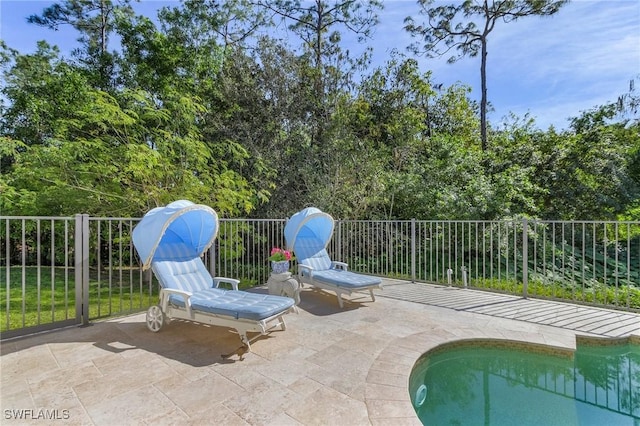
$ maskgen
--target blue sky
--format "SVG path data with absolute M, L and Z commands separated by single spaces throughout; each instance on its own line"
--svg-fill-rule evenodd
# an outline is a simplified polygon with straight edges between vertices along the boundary
M 487 70 L 488 76 L 488 97 L 495 110 L 489 114 L 489 119 L 496 126 L 501 118 L 512 112 L 521 117 L 528 113 L 535 118 L 538 127 L 545 129 L 552 124 L 558 129 L 567 129 L 569 117 L 577 116 L 580 112 L 614 100 L 629 89 L 629 80 L 640 76 L 640 0 L 573 0 L 552 17 L 527 17 L 509 24 L 499 23 L 489 37 Z M 0 0 L 0 36 L 10 47 L 25 53 L 34 52 L 37 40 L 45 40 L 60 47 L 63 52 L 75 47 L 76 34 L 66 28 L 56 32 L 26 23 L 27 16 L 40 13 L 55 1 Z M 423 22 L 423 18 L 417 14 L 419 9 L 415 0 L 384 0 L 385 7 L 380 16 L 380 23 L 368 44 L 374 47 L 374 64 L 383 65 L 393 48 L 403 51 L 413 40 L 403 29 L 403 19 L 411 14 L 417 22 Z M 471 97 L 480 100 L 480 58 L 465 58 L 453 64 L 446 64 L 446 58 L 436 59 L 419 57 L 422 71 L 432 70 L 434 82 L 449 85 L 460 81 L 473 87 Z M 179 2 L 144 0 L 136 8 L 141 13 L 151 15 L 161 6 Z M 361 48 L 354 44 L 346 47 L 357 53 Z M 292 40 L 290 45 L 296 45 L 298 40 Z

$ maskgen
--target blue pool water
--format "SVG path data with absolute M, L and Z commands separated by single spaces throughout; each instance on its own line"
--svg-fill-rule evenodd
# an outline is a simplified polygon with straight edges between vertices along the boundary
M 409 391 L 414 408 L 423 425 L 582 425 L 640 425 L 640 344 L 626 340 L 596 342 L 590 339 L 578 342 L 576 352 L 495 340 L 466 341 L 445 345 L 427 353 L 417 362 L 411 373 Z

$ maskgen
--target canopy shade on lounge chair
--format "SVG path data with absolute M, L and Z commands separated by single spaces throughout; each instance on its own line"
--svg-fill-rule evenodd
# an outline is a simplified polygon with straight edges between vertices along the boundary
M 180 200 L 163 207 L 153 209 L 146 214 L 132 232 L 132 239 L 144 269 L 151 267 L 161 287 L 159 304 L 148 308 L 146 320 L 148 328 L 155 333 L 162 328 L 165 318 L 176 318 L 235 329 L 248 349 L 251 342 L 246 332 L 266 334 L 276 326 L 286 329 L 283 315 L 293 310 L 294 302 L 292 298 L 237 290 L 240 280 L 222 277 L 212 277 L 201 258 L 205 251 L 211 247 L 218 233 L 218 217 L 215 211 L 208 206 L 196 204 L 186 200 Z M 218 288 L 220 283 L 230 283 L 232 290 Z
M 218 216 L 212 208 L 185 200 L 180 200 L 171 203 L 164 207 L 158 207 L 147 212 L 141 221 L 134 229 L 132 235 L 133 242 L 139 255 L 144 270 L 148 269 L 153 261 L 172 260 L 176 261 L 193 259 L 202 255 L 213 243 L 218 233 Z
M 293 215 L 286 223 L 284 233 L 287 248 L 295 253 L 298 264 L 298 278 L 301 283 L 306 283 L 316 287 L 335 292 L 338 298 L 339 306 L 343 306 L 342 294 L 350 294 L 356 292 L 369 291 L 371 298 L 375 301 L 373 289 L 377 288 L 381 289 L 381 279 L 377 277 L 348 271 L 348 265 L 343 262 L 332 261 L 328 255 L 327 248 L 332 236 L 334 228 L 334 220 L 330 215 L 314 207 L 308 207 Z
M 322 248 L 326 248 L 332 237 L 334 226 L 334 220 L 330 215 L 314 207 L 309 207 L 293 215 L 288 221 L 284 230 L 285 241 L 289 250 L 293 250 L 298 238 L 307 240 L 315 246 Z

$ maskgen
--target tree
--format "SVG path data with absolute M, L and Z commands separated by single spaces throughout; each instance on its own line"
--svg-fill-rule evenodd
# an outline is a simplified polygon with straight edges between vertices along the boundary
M 206 109 L 197 96 L 183 90 L 167 90 L 161 93 L 151 93 L 138 88 L 115 90 L 111 93 L 92 87 L 83 69 L 59 59 L 56 49 L 40 41 L 38 52 L 32 55 L 20 55 L 16 52 L 0 52 L 3 63 L 5 85 L 0 93 L 9 106 L 2 109 L 0 116 L 0 159 L 5 166 L 0 177 L 1 206 L 10 215 L 67 215 L 80 212 L 106 216 L 140 215 L 151 208 L 183 197 L 212 206 L 222 215 L 236 215 L 250 211 L 258 195 L 248 178 L 232 169 L 233 161 L 240 162 L 248 155 L 242 147 L 225 139 L 211 144 L 200 125 Z
M 324 128 L 322 124 L 327 120 L 330 113 L 327 109 L 328 87 L 327 83 L 330 76 L 335 80 L 339 80 L 336 67 L 329 65 L 331 60 L 341 57 L 342 51 L 339 46 L 341 39 L 341 31 L 345 30 L 356 35 L 359 41 L 367 40 L 378 21 L 377 10 L 382 8 L 381 0 L 370 0 L 362 1 L 348 0 L 328 2 L 324 0 L 316 0 L 309 2 L 304 2 L 300 0 L 277 0 L 275 1 L 260 1 L 256 3 L 278 15 L 290 22 L 289 29 L 302 39 L 305 55 L 309 57 L 310 63 L 314 73 L 311 77 L 314 85 L 314 98 L 316 102 L 316 107 L 312 112 L 315 122 L 315 129 L 312 142 L 318 145 L 322 145 L 324 141 L 323 134 Z
M 113 68 L 113 54 L 108 51 L 109 36 L 114 30 L 114 22 L 118 13 L 122 12 L 130 16 L 134 13 L 129 3 L 132 0 L 120 0 L 117 5 L 111 0 L 65 0 L 60 3 L 55 3 L 43 10 L 42 15 L 32 15 L 28 17 L 27 22 L 57 30 L 60 25 L 72 25 L 80 34 L 78 41 L 84 46 L 84 50 L 78 48 L 72 53 L 91 70 L 98 69 L 98 81 L 93 83 L 102 90 L 111 87 Z
M 254 161 L 261 159 L 272 169 L 272 174 L 266 178 L 254 176 L 262 184 L 269 184 L 270 200 L 254 212 L 255 217 L 285 217 L 298 210 L 300 205 L 310 201 L 309 196 L 311 174 L 318 175 L 312 166 L 313 148 L 310 142 L 312 138 L 308 112 L 313 110 L 314 99 L 312 83 L 308 77 L 312 74 L 307 60 L 293 52 L 275 38 L 262 37 L 253 51 L 253 62 L 235 57 L 232 67 L 225 68 L 224 83 L 221 88 L 228 99 L 237 99 L 240 108 L 233 108 L 233 114 L 221 130 L 227 135 L 243 136 L 243 145 L 251 151 Z
M 361 83 L 358 99 L 354 101 L 345 124 L 339 128 L 351 130 L 355 153 L 344 157 L 342 161 L 355 178 L 348 189 L 353 195 L 351 209 L 361 217 L 394 219 L 414 217 L 424 219 L 455 218 L 459 219 L 493 217 L 495 213 L 489 210 L 495 192 L 482 169 L 483 154 L 478 147 L 473 147 L 471 142 L 477 139 L 477 119 L 474 106 L 468 101 L 466 88 L 457 85 L 444 89 L 432 83 L 430 73 L 421 74 L 416 60 L 393 56 L 384 68 L 377 69 Z M 349 158 L 358 154 L 358 161 L 351 164 Z M 341 149 L 337 155 L 347 152 L 344 147 L 336 146 Z M 367 151 L 373 152 L 370 158 L 365 157 Z M 335 192 L 344 190 L 336 186 Z
M 554 14 L 569 0 L 466 0 L 460 4 L 431 7 L 436 0 L 418 0 L 421 7 L 420 13 L 428 16 L 428 22 L 423 25 L 416 23 L 412 17 L 407 17 L 405 29 L 415 37 L 423 38 L 424 44 L 412 44 L 411 49 L 417 53 L 425 53 L 431 57 L 438 57 L 447 54 L 452 50 L 457 50 L 459 54 L 449 57 L 450 64 L 465 56 L 474 57 L 481 53 L 481 101 L 480 110 L 481 140 L 483 150 L 487 151 L 487 93 L 486 72 L 488 35 L 493 31 L 498 20 L 508 23 L 530 15 L 546 16 Z M 474 22 L 474 18 L 478 18 L 478 23 Z
M 639 124 L 640 122 L 640 95 L 635 90 L 636 79 L 640 81 L 640 75 L 635 78 L 630 80 L 629 85 L 629 92 L 619 96 L 616 105 L 618 115 L 621 120 L 626 121 L 628 125 Z

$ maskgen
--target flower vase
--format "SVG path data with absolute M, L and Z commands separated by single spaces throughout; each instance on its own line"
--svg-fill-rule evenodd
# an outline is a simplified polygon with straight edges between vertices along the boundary
M 289 261 L 271 261 L 272 272 L 275 274 L 282 274 L 288 272 L 289 268 Z

